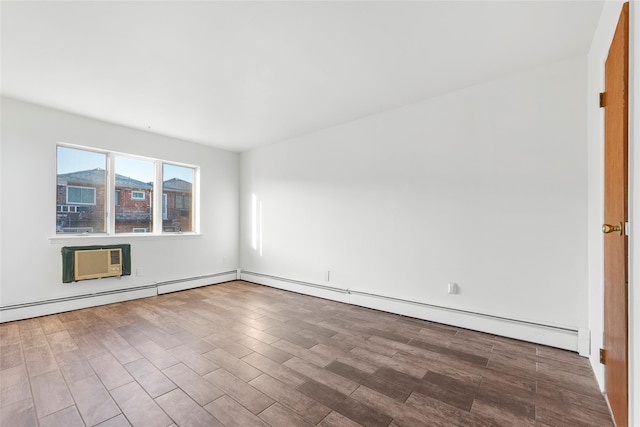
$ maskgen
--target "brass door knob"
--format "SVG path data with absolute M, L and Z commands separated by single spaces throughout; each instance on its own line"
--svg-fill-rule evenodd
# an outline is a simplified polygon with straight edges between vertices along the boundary
M 617 225 L 602 224 L 602 232 L 606 234 L 609 233 L 614 232 L 618 232 L 622 237 L 624 228 L 622 221 Z

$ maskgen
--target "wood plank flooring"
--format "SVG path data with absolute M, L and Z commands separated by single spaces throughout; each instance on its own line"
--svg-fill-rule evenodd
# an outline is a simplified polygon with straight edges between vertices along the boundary
M 612 426 L 610 415 L 586 358 L 561 350 L 315 298 L 240 281 L 236 281 L 176 293 L 15 322 L 0 324 L 0 425 L 5 426 L 291 426 L 597 426 Z

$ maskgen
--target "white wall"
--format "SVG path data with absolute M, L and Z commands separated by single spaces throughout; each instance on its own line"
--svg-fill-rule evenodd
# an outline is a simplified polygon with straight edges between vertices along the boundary
M 587 327 L 587 264 L 586 219 L 587 198 L 586 101 L 586 57 L 578 57 L 454 92 L 450 94 L 241 154 L 241 263 L 243 270 L 284 278 L 543 324 L 577 329 Z M 262 203 L 262 239 L 255 250 L 252 246 L 252 194 Z M 455 295 L 446 294 L 446 282 L 457 282 L 460 293 Z M 331 270 L 329 283 L 324 275 Z
M 180 280 L 234 270 L 239 266 L 238 229 L 239 154 L 115 125 L 10 99 L 2 98 L 1 216 L 1 271 L 0 306 L 5 307 L 19 304 L 141 286 L 174 280 Z M 201 167 L 201 236 L 96 238 L 90 237 L 50 241 L 55 235 L 55 213 L 56 145 L 57 141 L 196 165 Z M 117 279 L 100 279 L 67 284 L 61 283 L 61 247 L 65 245 L 132 243 L 132 275 Z M 10 312 L 2 311 L 4 321 L 11 318 Z M 136 276 L 137 267 L 143 267 L 143 276 Z

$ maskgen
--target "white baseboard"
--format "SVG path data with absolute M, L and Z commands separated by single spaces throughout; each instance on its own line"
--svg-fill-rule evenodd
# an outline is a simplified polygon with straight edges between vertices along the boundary
M 26 303 L 0 307 L 0 323 L 54 314 L 69 311 L 154 296 L 161 294 L 183 290 L 235 280 L 238 272 L 234 271 L 225 272 L 192 278 L 181 279 L 168 282 L 154 283 L 149 285 L 132 288 L 126 288 L 89 294 L 71 296 L 49 300 L 35 301 Z
M 445 307 L 440 307 L 424 303 L 404 300 L 386 296 L 352 291 L 252 272 L 242 271 L 240 278 L 247 281 L 281 289 L 355 305 L 473 330 L 578 352 L 581 356 L 589 356 L 589 330 L 575 327 L 567 327 L 537 323 L 487 314 L 477 313 Z
M 158 283 L 131 289 L 123 289 L 87 295 L 83 295 L 0 307 L 0 323 L 59 313 L 68 311 L 147 297 L 230 281 L 239 279 L 289 291 L 412 317 L 550 346 L 577 352 L 583 356 L 588 356 L 590 352 L 589 329 L 547 325 L 485 314 L 471 312 L 379 295 L 364 293 L 245 271 L 238 272 L 234 270 L 210 275 Z
M 280 289 L 340 302 L 349 303 L 349 294 L 344 290 L 319 285 L 266 275 L 242 271 L 240 275 L 240 280 L 246 281 Z
M 123 289 L 101 294 L 82 295 L 60 299 L 40 301 L 12 306 L 5 306 L 0 308 L 0 323 L 54 314 L 81 309 L 147 297 L 156 296 L 157 292 L 155 286 L 146 286 L 141 288 L 131 289 Z
M 230 272 L 221 273 L 214 275 L 193 278 L 159 283 L 157 285 L 157 291 L 158 295 L 204 286 L 235 280 L 237 280 L 237 273 L 235 270 Z

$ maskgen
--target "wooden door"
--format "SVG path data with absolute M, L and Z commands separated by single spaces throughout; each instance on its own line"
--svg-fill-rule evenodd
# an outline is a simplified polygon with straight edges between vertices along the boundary
M 605 65 L 605 89 L 603 103 L 605 110 L 605 197 L 604 220 L 610 227 L 603 225 L 604 239 L 604 301 L 605 383 L 607 395 L 617 427 L 628 427 L 628 299 L 627 292 L 628 276 L 627 272 L 628 246 L 625 225 L 627 221 L 628 157 L 628 48 L 629 19 L 628 14 L 629 6 L 626 2 L 623 7 Z

